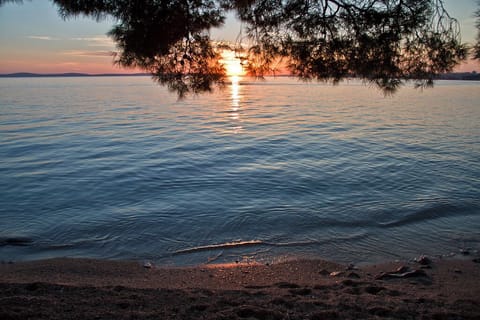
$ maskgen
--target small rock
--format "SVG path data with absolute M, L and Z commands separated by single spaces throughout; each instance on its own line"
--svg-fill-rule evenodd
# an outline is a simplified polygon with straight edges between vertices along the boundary
M 280 282 L 275 285 L 279 288 L 283 288 L 296 289 L 301 287 L 298 284 L 286 282 Z
M 330 272 L 328 270 L 324 269 L 320 270 L 318 273 L 321 275 L 325 275 L 323 276 L 330 275 Z
M 148 262 L 144 262 L 143 267 L 147 269 L 151 269 L 153 267 L 152 263 L 147 261 Z
M 290 289 L 289 292 L 294 295 L 299 295 L 304 296 L 308 295 L 312 293 L 312 290 L 308 288 L 303 288 L 299 289 Z
M 409 271 L 410 270 L 408 266 L 403 266 L 405 265 L 398 267 L 395 271 L 395 273 L 404 273 Z
M 462 255 L 470 255 L 470 251 L 467 249 L 461 249 L 460 252 Z
M 416 261 L 416 262 L 422 265 L 430 265 L 432 262 L 432 260 L 426 256 L 423 255 L 418 258 L 414 260 Z
M 346 271 L 356 270 L 357 268 L 354 264 L 350 263 L 346 268 Z
M 358 279 L 360 278 L 360 274 L 359 276 L 358 274 L 354 272 L 350 272 L 347 276 L 349 278 Z
M 360 282 L 354 281 L 350 279 L 346 279 L 348 280 L 344 280 L 340 283 L 345 286 L 350 286 L 354 287 L 360 284 Z
M 384 287 L 372 286 L 368 286 L 363 290 L 368 293 L 374 295 L 378 294 L 381 291 L 385 289 Z
M 381 280 L 388 279 L 390 274 L 385 272 L 381 272 L 381 273 L 375 276 L 376 281 L 377 280 Z
M 463 272 L 459 269 L 454 269 L 454 272 L 460 274 Z
M 340 271 L 333 271 L 335 272 L 331 272 L 330 275 L 330 276 L 334 277 L 343 276 L 344 274 L 344 272 Z

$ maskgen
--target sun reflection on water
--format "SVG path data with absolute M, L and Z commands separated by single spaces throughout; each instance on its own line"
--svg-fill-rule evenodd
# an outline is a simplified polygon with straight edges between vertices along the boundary
M 230 119 L 235 122 L 231 125 L 235 133 L 239 133 L 243 129 L 240 124 L 241 120 L 240 115 L 241 104 L 240 85 L 240 77 L 236 75 L 230 77 L 231 81 L 231 96 Z
M 239 109 L 240 105 L 240 97 L 239 93 L 240 89 L 239 80 L 240 80 L 238 76 L 232 76 L 231 79 L 231 91 L 232 109 L 233 111 L 237 111 Z

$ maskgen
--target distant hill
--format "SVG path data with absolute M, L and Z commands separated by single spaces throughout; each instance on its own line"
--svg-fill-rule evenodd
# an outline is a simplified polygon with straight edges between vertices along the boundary
M 135 76 L 149 76 L 150 74 L 145 73 L 123 74 L 92 74 L 80 73 L 76 73 L 42 74 L 23 72 L 19 72 L 21 73 L 1 74 L 0 75 L 1 78 L 26 78 L 49 77 L 112 77 Z
M 480 73 L 478 73 L 474 71 L 474 72 L 454 73 L 449 73 L 443 74 L 438 76 L 437 79 L 444 80 L 465 80 L 476 81 L 480 80 Z

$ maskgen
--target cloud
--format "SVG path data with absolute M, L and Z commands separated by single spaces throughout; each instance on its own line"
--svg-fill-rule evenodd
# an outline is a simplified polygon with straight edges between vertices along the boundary
M 99 35 L 100 36 L 86 37 L 76 37 L 70 38 L 70 40 L 77 41 L 102 41 L 109 40 L 109 38 L 105 36 Z
M 99 36 L 85 37 L 77 37 L 71 38 L 68 40 L 75 41 L 79 41 L 88 42 L 86 46 L 95 47 L 110 47 L 114 46 L 114 42 L 109 38 L 107 36 L 101 35 L 97 35 Z
M 37 40 L 51 41 L 60 40 L 60 39 L 54 37 L 48 36 L 41 36 L 31 35 L 33 36 L 29 36 L 26 38 Z
M 65 51 L 61 53 L 65 55 L 78 56 L 83 56 L 102 57 L 112 57 L 116 55 L 116 53 L 112 51 L 90 51 L 72 50 L 68 50 L 70 51 Z
M 115 45 L 114 41 L 110 38 L 104 35 L 99 35 L 82 37 L 59 38 L 55 37 L 46 35 L 31 35 L 26 37 L 29 39 L 43 41 L 71 41 L 76 42 L 80 44 L 85 47 L 94 47 L 109 48 L 114 49 Z

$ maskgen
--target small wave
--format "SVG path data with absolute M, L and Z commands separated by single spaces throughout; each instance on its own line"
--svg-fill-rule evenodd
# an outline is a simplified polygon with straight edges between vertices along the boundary
M 0 247 L 3 246 L 28 246 L 34 243 L 33 239 L 26 237 L 1 237 L 0 240 Z
M 417 223 L 430 220 L 453 216 L 461 216 L 468 215 L 472 212 L 464 208 L 449 204 L 443 204 L 423 209 L 413 212 L 397 220 L 388 222 L 379 223 L 379 226 L 389 228 L 394 227 L 398 227 Z
M 316 240 L 297 241 L 276 243 L 277 242 L 270 242 L 259 240 L 249 240 L 247 241 L 238 241 L 216 244 L 207 245 L 194 247 L 190 248 L 182 249 L 175 251 L 174 254 L 181 254 L 192 253 L 202 251 L 216 250 L 223 249 L 228 249 L 240 247 L 253 246 L 261 246 L 278 247 L 301 246 L 306 246 L 318 243 L 320 242 Z
M 281 247 L 289 247 L 306 246 L 337 241 L 347 241 L 357 239 L 365 236 L 365 234 L 354 234 L 354 235 L 342 238 L 329 239 L 324 241 L 316 240 L 293 241 L 289 242 L 273 242 L 258 240 L 238 241 L 215 244 L 200 246 L 177 250 L 172 254 L 184 254 L 193 253 L 201 251 L 205 251 L 236 248 L 240 247 L 253 246 Z
M 318 244 L 319 242 L 315 240 L 308 240 L 304 241 L 294 241 L 290 242 L 272 243 L 264 243 L 271 246 L 280 247 L 300 246 L 306 246 L 314 244 Z
M 241 241 L 231 242 L 201 246 L 194 247 L 185 249 L 181 249 L 174 252 L 174 254 L 178 254 L 191 253 L 201 251 L 205 251 L 218 249 L 233 248 L 237 247 L 250 246 L 266 244 L 263 241 L 259 240 L 251 240 L 249 241 Z
M 118 107 L 112 108 L 108 111 L 113 112 L 120 112 L 131 111 L 140 110 L 143 108 L 140 106 L 120 106 L 122 107 Z

